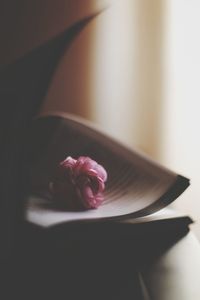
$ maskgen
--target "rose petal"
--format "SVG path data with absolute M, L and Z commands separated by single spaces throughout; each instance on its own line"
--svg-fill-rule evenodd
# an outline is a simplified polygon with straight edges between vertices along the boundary
M 67 168 L 70 167 L 68 168 L 73 168 L 75 166 L 76 162 L 77 161 L 70 156 L 68 156 L 65 160 L 60 163 L 60 166 L 63 166 Z
M 105 169 L 95 161 L 90 158 L 86 156 L 80 156 L 77 160 L 69 156 L 60 163 L 58 169 L 56 179 L 58 183 L 60 181 L 61 184 L 57 184 L 54 188 L 54 194 L 56 194 L 61 198 L 68 198 L 73 194 L 72 191 L 77 191 L 75 192 L 76 196 L 72 199 L 77 203 L 82 203 L 82 207 L 83 206 L 88 209 L 92 208 L 96 208 L 104 201 L 103 192 L 105 188 L 105 184 L 104 183 L 107 179 L 107 173 Z M 66 188 L 64 188 L 63 184 L 66 184 Z M 68 188 L 71 184 L 72 189 Z
M 107 180 L 107 173 L 103 167 L 93 160 L 88 157 L 80 156 L 82 157 L 79 157 L 75 165 L 74 166 L 74 171 L 76 175 L 80 175 L 82 173 L 89 173 L 96 176 L 96 175 L 101 178 L 104 182 Z M 94 172 L 93 173 L 93 174 L 90 173 Z
M 95 208 L 99 207 L 103 200 L 103 196 L 100 194 L 94 194 L 92 188 L 90 186 L 86 186 L 82 188 L 81 193 L 82 198 L 83 202 L 83 205 L 87 208 Z

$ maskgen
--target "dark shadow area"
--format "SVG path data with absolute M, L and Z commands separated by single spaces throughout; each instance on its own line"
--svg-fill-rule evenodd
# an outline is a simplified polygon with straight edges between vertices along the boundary
M 12 295 L 16 295 L 21 299 L 36 299 L 41 300 L 48 299 L 77 299 L 93 299 L 97 300 L 104 299 L 113 300 L 144 299 L 139 274 L 142 267 L 151 263 L 164 253 L 175 243 L 189 231 L 187 227 L 169 231 L 168 233 L 162 231 L 155 233 L 141 234 L 129 236 L 129 238 L 105 238 L 97 239 L 94 227 L 93 236 L 86 238 L 74 238 L 66 234 L 55 232 L 57 234 L 49 233 L 29 224 L 24 231 L 16 253 L 10 265 L 9 276 L 9 285 L 12 289 L 7 288 L 7 295 L 12 299 Z
M 3 257 L 7 255 L 12 249 L 15 237 L 17 239 L 18 222 L 22 219 L 23 211 L 23 201 L 29 189 L 28 167 L 26 147 L 30 124 L 33 118 L 38 112 L 47 91 L 56 67 L 63 54 L 71 44 L 73 40 L 89 21 L 93 17 L 90 17 L 78 23 L 59 36 L 38 48 L 32 51 L 25 56 L 6 68 L 0 70 L 0 94 L 1 108 L 0 112 L 1 164 L 1 170 L 0 174 L 1 184 L 0 206 L 1 214 L 1 219 L 2 245 Z

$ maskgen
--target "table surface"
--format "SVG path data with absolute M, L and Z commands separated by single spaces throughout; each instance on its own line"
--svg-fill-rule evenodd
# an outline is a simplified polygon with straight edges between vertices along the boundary
M 189 232 L 188 234 L 183 237 L 168 249 L 151 264 L 146 266 L 141 273 L 144 286 L 144 290 L 147 296 L 146 299 L 165 300 L 179 300 L 177 299 L 186 300 L 200 300 L 200 280 L 199 282 L 200 274 L 200 246 L 199 242 L 193 233 Z

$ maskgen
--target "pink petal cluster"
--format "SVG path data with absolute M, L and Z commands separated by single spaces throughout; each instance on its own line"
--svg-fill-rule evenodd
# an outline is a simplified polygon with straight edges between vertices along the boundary
M 77 160 L 69 156 L 59 164 L 57 172 L 57 176 L 56 181 L 52 182 L 50 187 L 54 195 L 67 201 L 71 201 L 71 207 L 79 206 L 83 207 L 87 209 L 98 208 L 102 203 L 104 199 L 103 194 L 105 187 L 105 183 L 107 179 L 107 173 L 105 169 L 95 161 L 88 157 L 81 156 Z

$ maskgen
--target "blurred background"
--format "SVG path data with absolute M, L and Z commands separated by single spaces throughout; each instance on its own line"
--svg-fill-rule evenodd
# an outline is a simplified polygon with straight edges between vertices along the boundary
M 190 215 L 196 222 L 193 228 L 200 240 L 200 183 L 199 179 L 200 159 L 200 142 L 199 138 L 200 120 L 200 79 L 200 2 L 196 0 L 90 0 L 28 1 L 18 0 L 4 3 L 5 14 L 1 21 L 1 30 L 7 31 L 1 51 L 0 62 L 4 66 L 11 63 L 55 37 L 75 23 L 87 17 L 92 17 L 80 32 L 75 36 L 57 64 L 40 110 L 40 114 L 59 110 L 74 113 L 97 123 L 99 127 L 114 137 L 128 145 L 143 151 L 156 160 L 175 171 L 191 179 L 191 185 L 188 189 L 174 204 L 178 209 Z
M 198 0 L 151 0 L 118 0 L 110 2 L 109 6 L 93 20 L 87 26 L 76 39 L 62 61 L 55 77 L 55 82 L 51 85 L 44 110 L 56 110 L 65 109 L 72 112 L 97 122 L 105 131 L 127 144 L 142 150 L 158 161 L 191 179 L 191 187 L 173 204 L 180 210 L 192 216 L 197 223 L 193 227 L 200 239 L 200 228 L 198 224 L 200 216 L 200 174 L 200 139 L 198 133 L 200 129 L 200 32 L 200 4 Z M 67 100 L 63 104 L 63 95 Z

